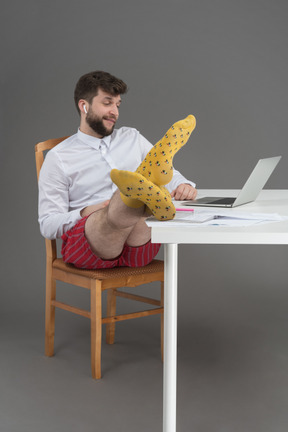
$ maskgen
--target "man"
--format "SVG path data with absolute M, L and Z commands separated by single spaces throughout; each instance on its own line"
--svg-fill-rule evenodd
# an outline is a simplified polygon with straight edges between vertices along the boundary
M 195 199 L 197 192 L 193 183 L 184 178 L 178 171 L 172 169 L 172 160 L 176 151 L 187 141 L 188 137 L 182 138 L 187 126 L 191 133 L 195 126 L 195 120 L 193 116 L 175 124 L 182 140 L 178 149 L 177 136 L 172 129 L 166 137 L 165 148 L 173 143 L 173 151 L 169 148 L 169 156 L 160 148 L 162 141 L 153 147 L 136 129 L 123 127 L 119 129 L 114 129 L 118 117 L 122 94 L 126 93 L 127 87 L 123 81 L 106 72 L 96 71 L 82 76 L 76 86 L 74 96 L 77 109 L 80 115 L 80 126 L 78 132 L 59 144 L 47 154 L 39 177 L 39 217 L 40 229 L 43 236 L 49 239 L 63 237 L 62 252 L 64 261 L 71 263 L 80 268 L 109 268 L 117 266 L 140 266 L 148 264 L 158 252 L 160 245 L 151 243 L 151 233 L 145 222 L 148 215 L 153 214 L 160 220 L 174 217 L 175 209 L 171 199 Z M 162 186 L 168 183 L 167 187 L 171 194 Z M 152 165 L 152 149 L 155 159 Z

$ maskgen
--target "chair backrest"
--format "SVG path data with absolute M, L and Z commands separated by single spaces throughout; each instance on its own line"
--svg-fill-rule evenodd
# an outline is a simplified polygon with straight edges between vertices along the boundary
M 44 152 L 50 150 L 58 144 L 67 138 L 69 137 L 68 136 L 64 137 L 55 139 L 50 139 L 39 143 L 35 145 L 35 156 L 36 162 L 37 180 L 38 182 L 41 168 L 44 161 Z M 45 239 L 46 249 L 46 254 L 47 260 L 51 261 L 53 262 L 57 257 L 57 255 L 56 240 L 53 240 Z

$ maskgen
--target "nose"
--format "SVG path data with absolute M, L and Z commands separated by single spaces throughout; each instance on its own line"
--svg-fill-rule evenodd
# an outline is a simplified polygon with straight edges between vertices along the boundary
M 110 113 L 113 114 L 117 119 L 119 115 L 119 109 L 117 105 L 113 105 L 111 108 Z

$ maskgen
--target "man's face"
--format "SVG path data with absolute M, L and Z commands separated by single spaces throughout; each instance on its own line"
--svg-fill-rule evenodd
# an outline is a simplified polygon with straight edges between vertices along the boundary
M 113 131 L 117 120 L 119 116 L 119 107 L 121 103 L 121 99 L 120 95 L 113 96 L 100 89 L 99 88 L 97 96 L 94 97 L 91 104 L 89 106 L 86 117 L 86 121 L 90 128 L 95 132 L 97 136 L 102 137 L 110 135 Z

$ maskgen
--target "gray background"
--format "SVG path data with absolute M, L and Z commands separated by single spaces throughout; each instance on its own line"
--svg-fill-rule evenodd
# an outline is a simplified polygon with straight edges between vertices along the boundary
M 37 221 L 37 189 L 34 159 L 34 144 L 45 139 L 72 134 L 76 131 L 79 119 L 73 104 L 73 92 L 76 81 L 84 73 L 97 69 L 108 70 L 128 83 L 129 91 L 122 104 L 119 125 L 134 126 L 152 142 L 157 142 L 171 124 L 192 112 L 197 118 L 197 127 L 188 143 L 175 158 L 175 166 L 202 188 L 240 188 L 259 157 L 280 155 L 284 156 L 266 188 L 287 189 L 287 140 L 288 72 L 287 35 L 288 4 L 285 0 L 173 0 L 119 1 L 61 0 L 48 2 L 3 0 L 1 11 L 1 167 L 0 172 L 1 206 L 0 375 L 0 429 L 6 432 L 27 431 L 104 431 L 119 430 L 160 431 L 162 422 L 162 368 L 159 355 L 159 318 L 118 324 L 116 346 L 103 348 L 103 379 L 97 383 L 90 379 L 89 338 L 89 322 L 59 311 L 56 326 L 56 356 L 50 360 L 43 356 L 45 252 Z M 184 246 L 179 251 L 179 270 L 178 431 L 221 432 L 287 431 L 288 418 L 287 361 L 287 251 L 285 247 Z M 89 303 L 86 295 L 63 287 L 63 294 L 84 305 Z

